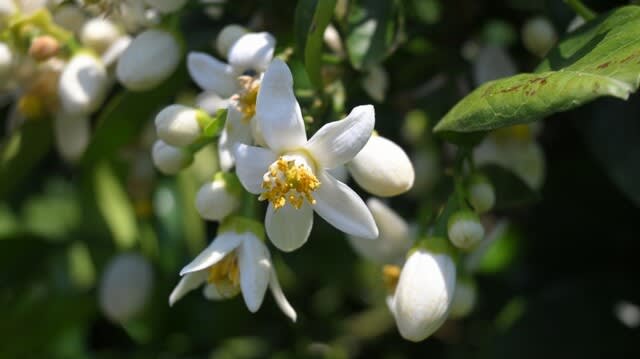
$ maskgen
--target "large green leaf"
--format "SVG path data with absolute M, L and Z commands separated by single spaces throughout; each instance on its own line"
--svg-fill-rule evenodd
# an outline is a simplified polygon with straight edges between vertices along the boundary
M 379 63 L 391 53 L 398 38 L 397 34 L 399 33 L 402 21 L 401 3 L 396 0 L 383 1 L 371 0 L 358 0 L 350 3 L 350 12 L 348 20 L 348 28 L 346 41 L 348 56 L 353 66 L 359 70 L 365 70 Z
M 610 96 L 625 99 L 640 86 L 640 6 L 628 6 L 614 10 L 595 19 L 569 35 L 554 48 L 534 73 L 527 73 L 486 83 L 461 100 L 442 120 L 435 128 L 435 132 L 468 132 L 485 131 L 516 124 L 532 122 L 554 113 L 571 109 L 603 96 Z
M 320 69 L 322 56 L 323 37 L 324 31 L 330 21 L 334 11 L 336 0 L 301 0 L 297 4 L 294 22 L 294 30 L 296 38 L 296 43 L 299 52 L 304 54 L 304 62 L 307 73 L 311 81 L 316 88 L 322 89 L 322 81 Z

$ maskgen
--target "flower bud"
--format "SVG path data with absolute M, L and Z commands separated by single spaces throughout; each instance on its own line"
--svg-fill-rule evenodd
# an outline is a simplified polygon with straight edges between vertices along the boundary
M 522 40 L 525 47 L 534 54 L 540 57 L 544 57 L 557 41 L 557 35 L 555 29 L 548 19 L 541 17 L 536 17 L 528 20 L 524 25 L 522 31 Z
M 448 254 L 432 252 L 422 248 L 415 251 L 410 255 L 401 272 L 392 302 L 393 312 L 399 331 L 403 338 L 412 341 L 417 342 L 425 339 L 435 332 L 446 320 L 454 294 L 456 278 L 456 268 L 452 259 Z
M 235 24 L 231 24 L 226 26 L 221 30 L 216 39 L 216 49 L 220 55 L 226 58 L 231 47 L 239 38 L 248 33 L 247 29 L 239 25 Z
M 183 7 L 188 0 L 144 0 L 150 6 L 165 14 L 171 13 L 176 11 Z
M 0 42 L 0 79 L 4 79 L 10 75 L 12 71 L 13 67 L 13 53 L 10 47 L 4 42 Z
M 456 319 L 466 317 L 475 307 L 477 292 L 475 284 L 469 279 L 458 279 L 456 283 L 455 292 L 451 306 L 450 315 L 451 318 Z
M 176 37 L 172 34 L 164 30 L 151 29 L 143 32 L 135 38 L 121 56 L 116 67 L 116 75 L 119 81 L 129 90 L 140 91 L 151 89 L 159 84 L 171 75 L 179 63 L 181 54 L 181 47 Z
M 338 56 L 343 57 L 345 53 L 344 54 L 344 49 L 342 44 L 342 40 L 339 33 L 335 27 L 330 23 L 325 29 L 323 35 L 323 39 L 326 45 Z
M 452 243 L 458 248 L 467 250 L 473 247 L 484 238 L 484 228 L 476 214 L 467 210 L 462 210 L 453 214 L 448 221 L 448 236 Z
M 383 197 L 395 196 L 408 191 L 414 183 L 415 175 L 413 166 L 407 155 L 402 148 L 393 142 L 381 136 L 374 135 L 369 140 L 362 150 L 348 164 L 349 171 L 354 179 L 362 188 L 375 195 Z
M 190 165 L 193 160 L 193 156 L 192 153 L 185 149 L 169 145 L 162 141 L 160 139 L 154 143 L 152 150 L 152 157 L 155 165 L 163 174 L 176 174 L 181 170 Z
M 469 190 L 469 200 L 472 206 L 477 213 L 484 213 L 492 209 L 495 204 L 495 190 L 489 179 L 482 175 L 473 175 L 469 181 L 468 192 Z
M 60 76 L 58 87 L 58 91 L 63 111 L 64 112 L 71 115 L 86 115 L 91 113 L 98 109 L 102 103 L 106 94 L 109 84 L 106 70 L 102 62 L 92 55 L 85 53 L 81 53 L 74 56 L 65 67 Z
M 389 83 L 388 74 L 385 69 L 381 66 L 375 66 L 371 68 L 362 81 L 362 86 L 366 93 L 373 99 L 378 102 L 384 102 L 385 96 Z
M 43 35 L 37 37 L 32 40 L 28 53 L 30 57 L 37 61 L 45 61 L 54 57 L 58 54 L 60 49 L 60 45 L 58 41 L 53 37 L 48 35 Z
M 121 35 L 119 30 L 113 22 L 103 17 L 96 17 L 86 22 L 82 28 L 80 35 L 80 39 L 83 45 L 88 47 L 101 54 L 105 52 Z
M 59 153 L 64 159 L 70 162 L 74 162 L 80 158 L 88 146 L 90 138 L 90 123 L 88 118 L 84 116 L 73 116 L 62 113 L 57 115 L 54 120 L 55 140 L 56 146 Z
M 359 254 L 368 259 L 383 264 L 388 264 L 401 262 L 401 260 L 410 248 L 412 243 L 409 226 L 406 221 L 381 201 L 375 198 L 371 198 L 367 201 L 367 205 L 373 216 L 379 231 L 379 235 L 377 239 L 371 239 L 349 236 L 349 241 L 352 246 Z
M 153 282 L 153 273 L 152 268 L 147 259 L 138 254 L 128 253 L 116 256 L 108 263 L 102 275 L 99 290 L 99 304 L 104 315 L 114 322 L 121 323 L 125 322 L 141 312 L 145 305 L 151 293 Z
M 223 219 L 239 208 L 240 202 L 241 186 L 236 176 L 232 173 L 218 172 L 213 181 L 205 184 L 201 187 L 196 196 L 196 207 L 200 215 L 205 219 L 215 221 L 219 221 Z
M 170 145 L 181 147 L 190 145 L 197 141 L 202 134 L 202 129 L 198 117 L 202 115 L 206 116 L 206 114 L 200 114 L 201 111 L 182 105 L 174 104 L 165 108 L 156 116 L 155 121 L 156 130 L 159 138 L 163 141 Z

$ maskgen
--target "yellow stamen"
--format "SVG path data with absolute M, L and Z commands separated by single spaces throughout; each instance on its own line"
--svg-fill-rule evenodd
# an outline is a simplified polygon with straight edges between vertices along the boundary
M 311 193 L 321 185 L 319 181 L 307 166 L 300 164 L 296 165 L 295 160 L 286 160 L 281 156 L 277 161 L 271 164 L 263 179 L 262 188 L 266 190 L 260 195 L 259 200 L 269 200 L 273 205 L 275 209 L 282 208 L 288 200 L 290 204 L 297 209 L 301 208 L 305 199 L 312 205 L 316 203 Z
M 394 293 L 398 283 L 401 270 L 400 266 L 392 265 L 385 265 L 383 268 L 383 282 L 385 287 L 389 293 Z
M 248 76 L 241 76 L 238 78 L 241 88 L 241 90 L 236 97 L 237 101 L 237 106 L 238 110 L 244 114 L 243 118 L 242 120 L 247 124 L 255 114 L 256 110 L 256 104 L 258 92 L 260 87 L 260 83 L 252 77 Z
M 207 282 L 216 285 L 217 287 L 234 288 L 239 288 L 240 276 L 238 264 L 238 259 L 235 251 L 227 255 L 221 260 L 209 268 Z

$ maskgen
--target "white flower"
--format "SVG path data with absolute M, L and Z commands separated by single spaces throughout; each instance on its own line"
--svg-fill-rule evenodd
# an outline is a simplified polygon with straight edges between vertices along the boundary
M 472 311 L 475 306 L 477 295 L 476 285 L 469 279 L 458 279 L 457 281 L 453 300 L 451 304 L 450 317 L 454 319 L 458 319 L 467 316 Z
M 151 265 L 145 258 L 138 254 L 130 253 L 117 255 L 109 262 L 103 273 L 100 284 L 99 291 L 99 304 L 102 311 L 110 320 L 120 323 L 125 322 L 133 317 L 141 311 L 147 301 L 151 292 L 153 281 L 153 273 Z
M 169 145 L 163 141 L 159 140 L 154 143 L 152 150 L 152 158 L 155 165 L 160 171 L 166 174 L 175 174 L 192 163 L 193 159 L 192 153 L 185 149 Z
M 159 138 L 168 144 L 174 146 L 187 146 L 192 144 L 198 140 L 202 134 L 202 130 L 199 119 L 200 111 L 190 107 L 175 104 L 167 107 L 158 113 L 155 119 L 156 130 Z
M 480 86 L 486 82 L 515 75 L 518 72 L 515 64 L 511 57 L 504 47 L 493 45 L 487 45 L 480 48 L 480 49 L 472 64 L 474 82 L 476 86 Z
M 522 40 L 525 47 L 531 52 L 540 57 L 544 57 L 549 50 L 553 47 L 557 40 L 557 34 L 552 24 L 547 18 L 541 17 L 535 17 L 530 19 L 523 25 L 522 32 Z
M 271 260 L 269 250 L 259 238 L 263 236 L 261 225 L 252 221 L 244 220 L 238 223 L 236 218 L 237 225 L 233 225 L 229 228 L 222 227 L 218 235 L 205 250 L 180 272 L 183 277 L 170 295 L 169 302 L 171 306 L 188 292 L 200 286 L 205 284 L 204 294 L 209 299 L 223 299 L 232 297 L 241 292 L 248 309 L 254 313 L 261 307 L 267 287 L 270 287 L 273 296 L 281 310 L 292 320 L 296 321 L 296 313 L 284 296 Z
M 89 47 L 100 54 L 104 53 L 121 35 L 117 26 L 111 21 L 105 18 L 97 17 L 88 21 L 84 24 L 80 33 L 80 39 L 83 45 Z
M 351 235 L 368 238 L 376 238 L 379 233 L 372 215 L 360 197 L 346 185 L 329 174 L 327 170 L 348 162 L 359 152 L 371 136 L 375 120 L 374 110 L 372 105 L 355 107 L 345 119 L 329 123 L 320 128 L 311 139 L 307 140 L 304 124 L 299 105 L 294 96 L 292 75 L 286 64 L 276 58 L 265 73 L 257 100 L 255 120 L 266 144 L 266 148 L 241 144 L 236 147 L 236 173 L 247 191 L 260 195 L 260 199 L 269 201 L 265 222 L 268 236 L 277 247 L 285 251 L 295 250 L 305 243 L 311 231 L 314 211 L 336 228 Z
M 86 115 L 92 113 L 100 107 L 105 97 L 109 85 L 109 81 L 104 64 L 97 58 L 88 53 L 79 53 L 72 58 L 61 73 L 58 85 L 58 90 L 63 112 L 72 115 Z
M 415 179 L 415 174 L 413 166 L 409 158 L 402 148 L 390 140 L 374 134 L 368 141 L 362 150 L 346 165 L 349 171 L 355 181 L 368 192 L 381 197 L 386 197 L 398 195 L 407 191 L 412 187 Z
M 374 218 L 379 230 L 379 237 L 375 240 L 351 236 L 348 237 L 350 243 L 359 254 L 368 259 L 381 264 L 385 264 L 400 263 L 412 244 L 410 229 L 406 221 L 390 208 L 381 201 L 375 198 L 369 198 L 366 203 Z
M 181 55 L 181 47 L 176 36 L 169 32 L 157 29 L 151 29 L 143 32 L 136 37 L 122 54 L 118 62 L 116 69 L 116 75 L 121 84 L 130 90 L 139 91 L 147 90 L 153 88 L 161 83 L 173 73 L 179 63 Z
M 468 250 L 477 245 L 484 237 L 485 233 L 484 228 L 476 214 L 467 210 L 460 210 L 452 215 L 449 219 L 448 224 L 448 236 L 452 243 L 458 248 Z
M 416 342 L 426 339 L 438 329 L 447 318 L 455 290 L 456 274 L 456 267 L 450 256 L 444 253 L 437 253 L 424 249 L 418 249 L 410 255 L 402 269 L 395 292 L 387 301 L 391 311 L 395 318 L 399 331 L 403 338 Z
M 234 211 L 239 208 L 240 204 L 241 186 L 234 174 L 223 172 L 218 172 L 215 176 L 214 180 L 203 185 L 198 192 L 196 196 L 196 207 L 200 215 L 204 218 L 209 220 L 218 221 L 222 220 Z
M 73 116 L 62 113 L 56 115 L 54 122 L 55 143 L 58 151 L 63 158 L 68 161 L 73 162 L 80 158 L 88 146 L 90 138 L 90 125 L 89 118 L 82 116 Z
M 242 26 L 235 24 L 231 24 L 226 26 L 221 30 L 216 39 L 216 49 L 220 55 L 226 58 L 232 45 L 236 42 L 239 38 L 248 33 L 248 30 Z
M 205 53 L 190 52 L 187 58 L 187 66 L 192 79 L 204 90 L 214 92 L 225 98 L 233 95 L 242 90 L 237 78 L 247 72 L 258 74 L 264 71 L 273 57 L 275 45 L 275 39 L 269 33 L 263 32 L 261 33 L 249 33 L 242 36 L 233 43 L 227 52 L 228 64 L 224 63 Z

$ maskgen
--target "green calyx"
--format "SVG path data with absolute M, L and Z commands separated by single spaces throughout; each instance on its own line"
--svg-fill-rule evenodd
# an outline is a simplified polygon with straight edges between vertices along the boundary
M 71 48 L 75 41 L 73 34 L 65 29 L 59 26 L 54 22 L 50 13 L 47 9 L 41 9 L 31 14 L 26 15 L 17 13 L 10 19 L 9 24 L 2 37 L 10 39 L 11 44 L 24 52 L 28 51 L 31 42 L 36 36 L 49 35 L 56 39 L 59 43 Z
M 205 138 L 209 139 L 218 136 L 224 127 L 227 115 L 227 110 L 225 109 L 218 110 L 215 116 L 211 116 L 203 110 L 198 109 L 196 112 L 196 119 L 199 125 L 203 132 L 202 135 Z
M 232 216 L 234 217 L 229 217 L 222 222 L 218 230 L 219 234 L 226 232 L 234 232 L 240 234 L 250 232 L 258 238 L 263 241 L 265 241 L 265 232 L 264 227 L 261 222 L 252 219 L 236 216 Z
M 214 182 L 218 181 L 223 183 L 225 188 L 232 194 L 238 196 L 242 196 L 243 188 L 236 174 L 231 172 L 227 172 L 219 171 L 214 176 L 213 180 Z
M 414 247 L 408 252 L 407 257 L 417 250 L 423 249 L 428 251 L 434 254 L 445 254 L 450 256 L 454 259 L 455 252 L 449 241 L 445 237 L 439 236 L 428 236 L 417 241 Z

